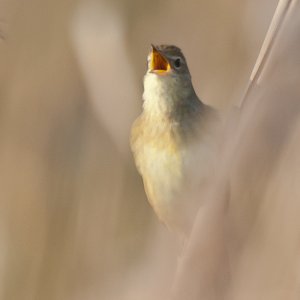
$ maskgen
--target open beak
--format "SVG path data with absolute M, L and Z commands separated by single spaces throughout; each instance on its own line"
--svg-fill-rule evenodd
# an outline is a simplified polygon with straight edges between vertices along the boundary
M 152 52 L 150 53 L 150 57 L 149 70 L 150 72 L 162 74 L 168 72 L 170 69 L 170 65 L 166 58 L 163 55 L 154 45 L 150 45 L 152 46 Z

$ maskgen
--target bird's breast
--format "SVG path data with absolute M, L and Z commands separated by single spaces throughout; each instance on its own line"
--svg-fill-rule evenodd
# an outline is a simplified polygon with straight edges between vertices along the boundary
M 131 146 L 133 151 L 137 167 L 142 176 L 146 192 L 150 203 L 153 207 L 159 217 L 164 221 L 173 214 L 173 206 L 175 197 L 181 189 L 183 178 L 183 161 L 182 144 L 175 128 L 165 120 L 158 120 L 153 123 L 142 117 L 134 125 L 132 132 Z
M 149 201 L 159 218 L 172 229 L 176 228 L 175 230 L 189 227 L 192 219 L 192 215 L 196 212 L 201 201 L 199 192 L 199 188 L 205 184 L 212 170 L 212 163 L 214 152 L 214 148 L 209 135 L 203 134 L 196 134 L 192 140 L 186 139 L 182 136 L 183 132 L 176 125 L 162 119 L 158 120 L 150 120 L 143 114 L 135 123 L 132 130 L 131 146 L 133 151 L 136 164 L 139 171 L 143 178 L 146 193 Z

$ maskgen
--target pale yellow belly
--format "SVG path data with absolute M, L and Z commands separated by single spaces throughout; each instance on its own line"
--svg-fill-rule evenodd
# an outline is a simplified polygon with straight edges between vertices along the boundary
M 131 145 L 134 155 L 136 164 L 139 171 L 143 178 L 146 193 L 149 201 L 160 220 L 164 222 L 169 228 L 175 231 L 183 231 L 187 232 L 186 228 L 190 227 L 191 223 L 201 201 L 198 189 L 206 178 L 211 168 L 210 163 L 211 147 L 205 137 L 201 136 L 194 136 L 193 143 L 181 139 L 178 132 L 163 122 L 157 122 L 155 126 L 145 126 L 145 118 L 139 118 L 133 127 L 132 134 Z
M 190 147 L 175 152 L 168 149 L 159 149 L 149 146 L 145 146 L 144 151 L 143 167 L 141 171 L 146 191 L 149 201 L 159 218 L 171 229 L 185 231 L 189 230 L 202 199 L 200 190 L 206 185 L 212 169 L 212 148 L 202 145 Z

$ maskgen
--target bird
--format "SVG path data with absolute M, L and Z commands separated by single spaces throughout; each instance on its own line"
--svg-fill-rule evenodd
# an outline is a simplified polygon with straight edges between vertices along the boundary
M 216 137 L 220 122 L 220 117 L 218 111 L 200 100 L 195 92 L 187 62 L 180 48 L 173 45 L 152 45 L 147 58 L 147 70 L 144 77 L 143 108 L 142 112 L 132 125 L 130 143 L 137 169 L 142 178 L 148 200 L 160 220 L 172 231 L 178 233 L 181 237 L 185 238 L 191 230 L 195 216 L 203 200 L 201 196 L 201 188 L 208 186 L 211 178 L 214 176 L 218 146 Z

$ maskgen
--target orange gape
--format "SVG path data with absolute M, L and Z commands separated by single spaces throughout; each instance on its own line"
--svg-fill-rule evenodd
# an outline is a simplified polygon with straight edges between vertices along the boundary
M 167 72 L 170 70 L 170 65 L 166 59 L 155 49 L 153 49 L 151 55 L 151 62 L 150 67 L 152 72 L 153 71 L 158 73 L 162 73 Z

